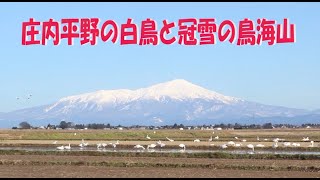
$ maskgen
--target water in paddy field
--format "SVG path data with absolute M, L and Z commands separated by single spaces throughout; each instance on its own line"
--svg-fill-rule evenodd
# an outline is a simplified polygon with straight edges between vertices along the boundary
M 36 151 L 86 151 L 107 152 L 140 152 L 171 153 L 178 153 L 176 152 L 185 153 L 198 153 L 219 152 L 223 152 L 233 154 L 286 154 L 293 155 L 297 154 L 314 155 L 320 155 L 320 151 L 294 151 L 272 150 L 255 150 L 254 152 L 251 150 L 191 150 L 185 149 L 187 150 L 175 149 L 151 149 L 147 150 L 147 149 L 143 150 L 131 149 L 122 149 L 124 148 L 119 149 L 110 147 L 106 148 L 97 149 L 96 147 L 84 147 L 86 148 L 72 147 L 72 145 L 70 150 L 59 150 L 55 148 L 57 147 L 37 147 L 34 146 L 30 147 L 0 147 L 0 150 L 15 150 Z

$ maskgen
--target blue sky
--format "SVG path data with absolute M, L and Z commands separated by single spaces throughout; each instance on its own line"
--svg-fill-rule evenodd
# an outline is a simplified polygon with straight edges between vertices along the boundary
M 184 79 L 211 90 L 227 95 L 267 104 L 284 106 L 296 108 L 315 109 L 320 109 L 320 86 L 319 35 L 320 3 L 171 3 L 126 3 L 0 3 L 0 50 L 1 54 L 0 59 L 0 112 L 6 112 L 22 108 L 47 104 L 66 96 L 90 92 L 102 89 L 115 89 L 122 88 L 133 89 L 144 87 L 178 78 Z M 39 21 L 47 21 L 50 17 L 58 21 L 62 18 L 85 18 L 97 17 L 103 22 L 109 19 L 115 20 L 119 25 L 126 22 L 127 18 L 132 18 L 137 25 L 147 18 L 151 18 L 157 21 L 160 28 L 162 20 L 166 19 L 177 23 L 179 18 L 215 18 L 218 23 L 227 19 L 231 20 L 236 23 L 237 27 L 240 20 L 247 18 L 254 20 L 258 18 L 267 18 L 282 23 L 283 18 L 289 18 L 289 22 L 296 24 L 296 43 L 280 44 L 269 46 L 264 43 L 260 46 L 237 46 L 233 44 L 219 42 L 212 46 L 181 46 L 176 43 L 172 45 L 144 46 L 134 45 L 122 46 L 115 44 L 98 42 L 96 46 L 80 46 L 76 39 L 74 46 L 68 46 L 66 41 L 62 40 L 59 46 L 52 46 L 52 41 L 46 46 L 21 46 L 22 23 L 33 17 Z M 27 96 L 30 92 L 33 96 L 30 101 L 17 101 L 16 96 Z M 177 36 L 176 28 L 172 33 Z

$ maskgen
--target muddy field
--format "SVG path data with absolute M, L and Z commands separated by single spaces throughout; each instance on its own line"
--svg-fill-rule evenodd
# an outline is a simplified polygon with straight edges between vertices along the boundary
M 279 141 L 279 149 L 283 147 L 283 142 L 299 143 L 301 147 L 286 147 L 285 150 L 296 150 L 300 148 L 302 150 L 311 150 L 309 149 L 302 149 L 310 147 L 310 141 L 314 141 L 313 150 L 320 150 L 320 129 L 285 129 L 237 130 L 223 130 L 219 131 L 213 130 L 153 130 L 72 130 L 37 130 L 33 129 L 29 130 L 20 130 L 0 129 L 0 146 L 41 146 L 56 147 L 60 145 L 67 145 L 70 143 L 73 148 L 78 148 L 83 139 L 92 147 L 99 143 L 115 143 L 118 139 L 120 142 L 117 146 L 117 148 L 132 148 L 133 146 L 138 144 L 146 146 L 152 143 L 155 143 L 160 140 L 167 145 L 163 148 L 179 148 L 178 145 L 182 143 L 185 144 L 188 149 L 218 149 L 221 145 L 233 140 L 236 143 L 241 143 L 241 147 L 245 149 L 247 144 L 263 144 L 265 149 L 272 148 L 274 138 L 279 138 L 284 140 Z M 309 141 L 304 142 L 302 139 L 305 137 L 309 137 Z M 172 142 L 168 141 L 167 137 L 175 140 Z M 201 142 L 194 142 L 195 139 L 199 139 Z M 147 136 L 151 137 L 148 139 L 145 137 Z M 212 137 L 212 141 L 208 140 Z M 217 139 L 214 137 L 220 137 Z
M 145 177 L 174 177 L 178 178 L 217 177 L 299 177 L 303 178 L 320 177 L 320 156 L 316 154 L 310 155 L 303 153 L 320 151 L 320 129 L 274 129 L 272 130 L 224 130 L 220 131 L 194 130 L 125 130 L 121 131 L 117 130 L 6 130 L 0 130 L 0 155 L 0 177 L 18 178 L 23 177 L 49 177 L 53 178 L 72 177 L 130 177 L 134 178 Z M 256 150 L 272 150 L 273 138 L 282 138 L 289 142 L 299 142 L 302 147 L 284 147 L 280 141 L 277 150 L 292 151 L 299 151 L 296 155 L 285 154 L 281 155 L 273 154 L 230 154 L 221 149 L 220 145 L 232 141 L 243 144 L 241 147 L 228 147 L 228 150 L 239 149 L 248 150 L 246 144 L 263 144 L 267 147 L 256 148 Z M 159 140 L 166 144 L 165 148 L 180 150 L 179 143 L 185 144 L 187 150 L 192 149 L 210 150 L 211 151 L 198 153 L 171 153 L 127 152 L 116 152 L 109 144 L 105 149 L 114 151 L 103 152 L 97 151 L 97 143 L 114 143 L 119 140 L 116 150 L 127 148 L 133 150 L 133 146 L 137 144 L 146 146 Z M 77 151 L 82 140 L 89 143 L 89 147 L 96 151 Z M 57 151 L 56 147 L 71 143 L 71 151 Z M 309 147 L 310 141 L 306 142 L 302 141 L 302 137 L 308 137 L 315 142 L 314 147 Z M 29 147 L 40 147 L 29 151 L 22 148 Z M 219 136 L 219 139 L 214 139 L 209 143 L 208 138 Z M 170 142 L 165 138 L 169 137 L 176 141 Z M 193 139 L 200 139 L 202 142 L 194 142 Z M 50 151 L 40 150 L 47 147 Z M 219 150 L 217 154 L 211 150 Z M 13 150 L 18 147 L 23 149 Z M 146 135 L 152 138 L 147 139 Z
M 313 177 L 320 178 L 320 160 L 272 160 L 216 159 L 179 158 L 145 157 L 105 157 L 83 156 L 54 156 L 32 155 L 1 155 L 0 177 L 10 177 L 14 178 L 27 177 L 103 177 L 131 177 L 135 178 L 142 177 L 205 177 Z M 102 164 L 101 162 L 113 162 L 113 165 Z M 171 165 L 184 164 L 184 166 L 173 167 Z M 298 169 L 288 169 L 288 167 L 302 167 Z M 308 170 L 304 167 L 314 167 L 314 169 Z M 197 165 L 201 165 L 210 165 L 209 166 L 197 167 Z M 150 166 L 154 167 L 143 167 L 144 164 Z M 63 162 L 73 162 L 75 163 L 69 163 L 63 164 Z M 119 166 L 122 162 L 126 166 Z M 78 164 L 74 162 L 82 162 L 82 164 Z M 41 162 L 47 163 L 45 166 Z M 258 171 L 256 168 L 262 168 Z
M 105 168 L 107 167 L 79 166 L 77 167 L 51 166 L 1 166 L 0 171 L 0 177 L 3 178 L 9 177 L 14 178 L 157 178 L 155 177 L 164 178 L 213 178 L 217 177 L 224 178 L 234 178 L 238 177 L 243 178 L 277 178 L 275 177 L 284 178 L 297 178 L 301 177 L 308 178 L 318 178 L 320 177 L 319 173 L 300 172 L 284 171 L 256 171 L 234 170 L 209 169 L 193 168 L 176 169 L 168 168 L 143 168 L 139 167 L 127 168 L 111 167 Z

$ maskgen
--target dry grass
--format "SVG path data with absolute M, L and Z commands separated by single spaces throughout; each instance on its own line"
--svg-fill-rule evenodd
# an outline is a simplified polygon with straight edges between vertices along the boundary
M 114 140 L 118 139 L 124 141 L 146 141 L 146 136 L 149 135 L 152 139 L 159 140 L 166 140 L 167 137 L 180 141 L 190 141 L 196 139 L 196 138 L 206 142 L 211 137 L 219 136 L 221 141 L 233 139 L 237 136 L 238 138 L 247 140 L 252 142 L 256 142 L 256 137 L 259 136 L 261 140 L 266 138 L 270 139 L 278 137 L 290 141 L 302 141 L 302 137 L 308 137 L 319 142 L 320 134 L 320 129 L 274 129 L 266 130 L 268 129 L 250 130 L 229 130 L 215 131 L 214 135 L 212 130 L 182 130 L 184 131 L 176 130 L 155 130 L 156 132 L 154 135 L 154 130 L 10 130 L 2 129 L 0 132 L 0 139 L 3 140 L 79 140 L 83 139 L 90 140 Z M 77 136 L 73 134 L 77 132 Z

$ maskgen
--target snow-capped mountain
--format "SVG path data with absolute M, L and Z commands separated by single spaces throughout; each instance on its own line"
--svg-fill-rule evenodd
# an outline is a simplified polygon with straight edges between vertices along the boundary
M 223 123 L 254 123 L 258 124 L 267 122 L 290 123 L 302 123 L 301 119 L 296 117 L 309 115 L 311 113 L 307 110 L 265 105 L 253 102 L 246 101 L 238 98 L 227 96 L 214 92 L 193 84 L 185 80 L 177 79 L 168 82 L 157 84 L 147 88 L 143 88 L 135 90 L 122 89 L 116 90 L 104 90 L 83 94 L 63 98 L 52 104 L 32 108 L 24 109 L 8 113 L 0 114 L 0 121 L 2 125 L 8 124 L 8 120 L 19 122 L 25 120 L 33 124 L 58 123 L 62 120 L 71 121 L 77 123 L 109 123 L 115 125 L 168 125 L 178 123 L 197 125 Z M 303 120 L 308 121 L 305 117 Z M 293 121 L 288 122 L 291 118 Z
M 62 111 L 65 112 L 75 107 L 79 108 L 79 105 L 84 110 L 102 111 L 106 107 L 110 106 L 112 107 L 119 106 L 139 101 L 153 101 L 164 102 L 165 98 L 170 99 L 174 101 L 190 101 L 200 99 L 226 104 L 231 104 L 241 100 L 236 98 L 225 96 L 221 94 L 211 91 L 195 85 L 184 80 L 180 79 L 158 84 L 147 88 L 143 88 L 136 90 L 129 90 L 125 89 L 115 90 L 104 90 L 75 96 L 71 96 L 63 98 L 56 103 L 44 110 L 47 112 L 54 110 L 58 106 L 63 105 Z

